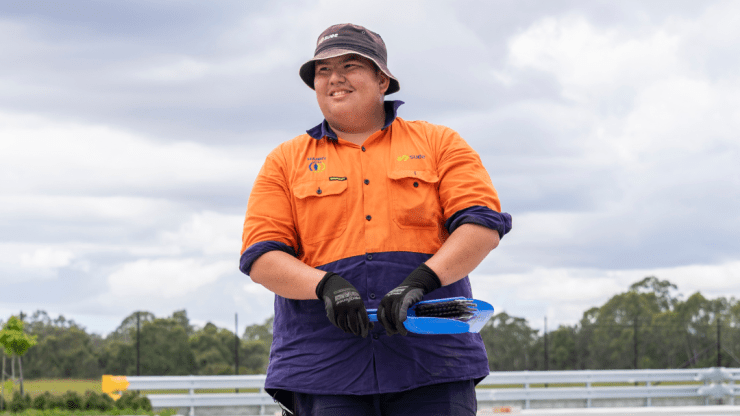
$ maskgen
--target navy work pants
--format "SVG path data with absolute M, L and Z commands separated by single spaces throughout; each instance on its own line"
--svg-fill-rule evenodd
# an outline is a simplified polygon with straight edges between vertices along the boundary
M 423 416 L 475 416 L 477 409 L 477 405 L 474 380 L 446 383 L 426 386 L 404 392 L 367 395 L 320 395 L 296 393 L 295 398 L 295 403 L 298 416 Z

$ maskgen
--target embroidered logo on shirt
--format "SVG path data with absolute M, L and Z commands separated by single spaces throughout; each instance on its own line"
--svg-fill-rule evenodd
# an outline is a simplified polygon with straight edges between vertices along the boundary
M 425 159 L 425 155 L 418 154 L 420 155 L 402 155 L 398 157 L 397 158 L 396 160 L 400 162 L 405 161 L 416 159 Z
M 311 162 L 309 165 L 309 170 L 313 172 L 321 172 L 325 170 L 326 166 L 324 162 Z
M 309 170 L 313 172 L 320 172 L 325 171 L 326 167 L 325 163 L 326 157 L 310 157 L 306 159 L 309 161 Z
M 333 176 L 328 178 L 330 179 L 328 180 L 333 181 L 345 181 L 348 179 L 345 177 L 337 177 Z

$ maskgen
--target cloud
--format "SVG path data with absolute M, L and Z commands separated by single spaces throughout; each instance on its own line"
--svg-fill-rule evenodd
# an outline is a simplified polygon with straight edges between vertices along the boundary
M 582 15 L 570 14 L 562 17 L 546 17 L 534 24 L 521 34 L 511 39 L 509 46 L 510 53 L 509 60 L 512 65 L 519 68 L 531 68 L 552 73 L 561 83 L 563 97 L 583 102 L 594 100 L 605 94 L 612 94 L 621 89 L 638 89 L 677 70 L 678 66 L 679 35 L 668 33 L 659 27 L 647 34 L 625 30 L 596 28 Z
M 4 190 L 17 192 L 42 191 L 56 194 L 86 192 L 107 195 L 121 195 L 158 192 L 223 184 L 232 178 L 255 175 L 268 149 L 238 147 L 221 149 L 185 141 L 168 145 L 112 127 L 55 121 L 33 115 L 0 113 L 0 135 L 9 139 L 3 141 L 0 161 L 13 180 L 4 184 Z
M 196 293 L 202 286 L 213 284 L 223 275 L 233 271 L 235 262 L 224 261 L 209 263 L 199 259 L 188 258 L 182 259 L 168 259 L 141 259 L 124 265 L 109 275 L 107 279 L 111 292 L 120 297 L 145 297 L 153 300 L 160 296 L 166 298 L 181 297 L 185 295 Z
M 228 215 L 207 211 L 197 214 L 193 214 L 188 222 L 182 224 L 176 232 L 163 231 L 161 238 L 165 245 L 178 247 L 177 252 L 190 252 L 194 251 L 206 255 L 226 255 L 237 256 L 241 245 L 241 239 L 242 225 L 244 220 L 243 216 Z
M 658 2 L 583 3 L 535 2 L 529 8 L 510 2 L 468 4 L 430 1 L 355 3 L 327 0 L 319 2 L 272 1 L 246 8 L 240 1 L 212 5 L 159 2 L 121 6 L 74 3 L 61 8 L 22 3 L 1 5 L 0 34 L 15 41 L 0 45 L 5 64 L 0 67 L 0 269 L 6 291 L 0 303 L 101 318 L 89 328 L 102 333 L 137 307 L 165 316 L 186 307 L 191 317 L 230 325 L 236 311 L 243 323 L 262 322 L 271 312 L 272 294 L 236 270 L 241 227 L 249 189 L 269 150 L 322 120 L 312 91 L 297 77 L 297 67 L 311 56 L 318 34 L 332 23 L 354 21 L 381 34 L 389 48 L 389 67 L 402 83 L 400 116 L 454 127 L 479 152 L 499 191 L 504 209 L 514 216 L 514 230 L 474 273 L 474 289 L 514 316 L 525 315 L 539 325 L 543 316 L 574 323 L 581 313 L 650 273 L 676 281 L 682 290 L 704 289 L 709 294 L 740 293 L 732 266 L 739 258 L 740 167 L 739 163 L 740 94 L 737 4 L 723 1 L 670 4 Z M 35 289 L 42 278 L 45 293 Z
M 52 248 L 46 247 L 38 249 L 31 253 L 23 253 L 20 258 L 20 264 L 25 267 L 52 268 L 57 268 L 67 266 L 70 264 L 74 256 L 73 253 L 67 250 L 56 250 Z

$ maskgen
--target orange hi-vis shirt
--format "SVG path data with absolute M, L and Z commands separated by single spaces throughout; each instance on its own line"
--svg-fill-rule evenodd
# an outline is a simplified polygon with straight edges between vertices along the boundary
M 325 122 L 304 134 L 281 144 L 269 154 L 251 190 L 244 227 L 240 269 L 248 275 L 254 261 L 267 251 L 280 250 L 292 254 L 307 265 L 339 274 L 357 288 L 367 308 L 376 308 L 384 295 L 398 285 L 417 266 L 437 252 L 449 234 L 463 223 L 474 223 L 498 230 L 501 237 L 511 229 L 511 216 L 501 212 L 497 193 L 477 153 L 454 130 L 422 121 L 406 121 L 394 115 L 401 101 L 386 102 L 386 126 L 359 145 L 337 138 Z M 318 394 L 371 394 L 399 391 L 424 385 L 483 377 L 488 374 L 487 357 L 479 334 L 387 337 L 381 325 L 376 324 L 367 340 L 344 333 L 329 322 L 321 300 L 294 300 L 275 295 L 274 335 L 266 387 Z M 425 299 L 458 296 L 473 297 L 468 277 L 426 295 Z
M 453 214 L 470 207 L 479 206 L 500 212 L 500 203 L 495 189 L 479 157 L 456 132 L 448 128 L 419 121 L 409 122 L 397 117 L 392 125 L 370 136 L 362 146 L 342 140 L 315 139 L 306 133 L 282 144 L 269 154 L 251 191 L 244 227 L 242 254 L 253 244 L 268 241 L 281 242 L 294 249 L 300 260 L 314 268 L 343 258 L 377 252 L 406 251 L 435 254 L 449 233 L 444 224 Z

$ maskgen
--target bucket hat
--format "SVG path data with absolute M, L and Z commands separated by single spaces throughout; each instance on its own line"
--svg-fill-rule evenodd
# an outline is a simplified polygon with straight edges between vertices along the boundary
M 390 78 L 390 83 L 385 95 L 391 94 L 400 90 L 400 84 L 387 68 L 387 52 L 385 44 L 379 35 L 361 26 L 347 23 L 335 25 L 328 28 L 319 36 L 313 58 L 304 63 L 300 68 L 299 73 L 301 78 L 310 88 L 314 90 L 315 61 L 326 59 L 348 54 L 357 54 L 373 61 L 382 72 Z

